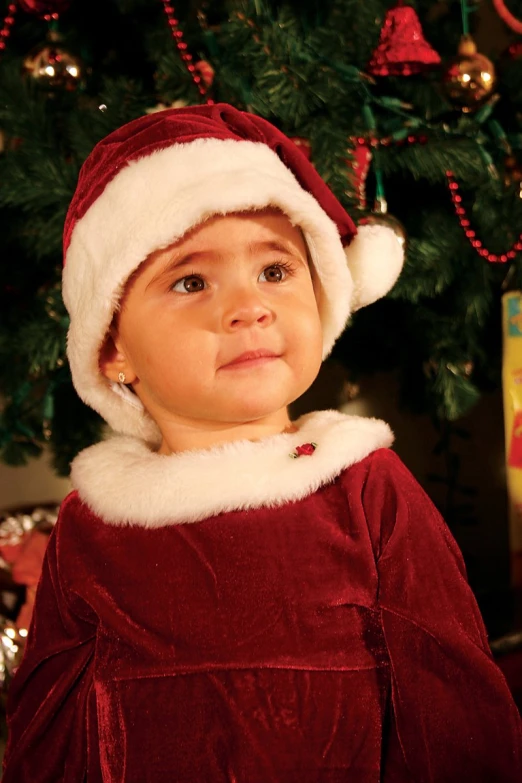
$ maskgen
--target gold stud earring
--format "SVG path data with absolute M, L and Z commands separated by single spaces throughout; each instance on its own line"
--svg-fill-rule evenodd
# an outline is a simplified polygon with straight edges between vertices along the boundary
M 118 376 L 118 380 L 121 384 L 125 384 L 126 378 L 125 374 L 123 372 L 119 372 Z

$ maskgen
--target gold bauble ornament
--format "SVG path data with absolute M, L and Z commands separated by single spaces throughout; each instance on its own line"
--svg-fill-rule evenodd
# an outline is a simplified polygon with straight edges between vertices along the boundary
M 361 393 L 361 389 L 359 384 L 348 380 L 345 380 L 341 388 L 339 396 L 339 404 L 346 404 L 352 402 L 358 398 Z
M 401 248 L 405 251 L 407 243 L 407 235 L 406 230 L 400 221 L 394 216 L 387 211 L 387 200 L 381 197 L 375 199 L 374 210 L 371 214 L 366 215 L 359 221 L 359 225 L 370 225 L 383 226 L 391 230 L 394 234 Z
M 496 81 L 495 69 L 491 61 L 486 57 L 478 52 L 474 40 L 468 35 L 463 35 L 460 42 L 457 57 L 451 61 L 443 76 L 443 87 L 448 100 L 457 108 L 466 113 L 472 112 L 477 109 L 492 95 Z
M 504 165 L 504 184 L 508 187 L 514 184 L 518 184 L 522 183 L 522 166 L 514 155 L 510 154 L 505 158 Z
M 33 49 L 25 58 L 23 62 L 23 72 L 34 79 L 42 88 L 50 91 L 57 90 L 74 91 L 83 78 L 83 66 L 80 60 L 69 53 L 60 44 L 60 37 L 55 33 L 50 33 L 47 41 Z
M 145 110 L 145 114 L 152 114 L 169 109 L 176 108 L 183 108 L 189 105 L 188 102 L 182 99 L 177 100 L 168 104 L 161 102 L 157 103 L 156 105 Z

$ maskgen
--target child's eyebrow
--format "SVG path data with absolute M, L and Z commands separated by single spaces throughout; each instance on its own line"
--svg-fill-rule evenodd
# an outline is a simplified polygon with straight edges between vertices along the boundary
M 147 288 L 154 283 L 160 280 L 163 276 L 171 274 L 172 272 L 194 264 L 195 262 L 207 259 L 211 256 L 218 261 L 222 260 L 222 254 L 211 251 L 206 250 L 202 251 L 195 251 L 187 254 L 172 258 L 164 268 L 148 283 Z M 259 252 L 273 251 L 287 256 L 291 256 L 300 260 L 306 264 L 306 259 L 301 258 L 301 253 L 295 249 L 280 242 L 272 240 L 266 241 L 252 242 L 247 245 L 247 249 L 250 255 L 254 255 Z
M 282 253 L 286 255 L 297 255 L 296 251 L 282 243 L 277 241 L 272 240 L 270 241 L 266 241 L 252 242 L 248 244 L 248 250 L 253 256 L 256 252 L 269 250 Z
M 162 278 L 170 275 L 174 271 L 193 264 L 196 261 L 209 256 L 209 251 L 196 251 L 169 260 L 165 267 L 159 271 L 148 283 L 145 290 L 146 290 L 152 285 L 162 280 Z

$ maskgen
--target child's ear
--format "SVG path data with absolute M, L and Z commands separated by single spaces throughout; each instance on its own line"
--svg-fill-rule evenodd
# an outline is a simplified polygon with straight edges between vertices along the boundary
M 114 329 L 111 328 L 105 339 L 100 350 L 99 357 L 99 367 L 102 374 L 111 381 L 120 382 L 122 372 L 125 377 L 124 383 L 131 384 L 135 382 L 137 378 L 130 365 L 122 349 Z

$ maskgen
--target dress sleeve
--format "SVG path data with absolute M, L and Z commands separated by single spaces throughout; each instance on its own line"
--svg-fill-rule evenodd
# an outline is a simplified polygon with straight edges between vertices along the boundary
M 69 606 L 67 590 L 60 577 L 59 560 L 61 517 L 50 537 L 37 590 L 33 614 L 23 658 L 9 689 L 7 704 L 8 740 L 4 760 L 2 783 L 47 783 L 52 780 L 64 783 L 80 783 L 84 780 L 87 766 L 87 704 L 92 690 L 92 661 L 96 627 L 94 623 L 73 613 Z
M 449 530 L 427 495 L 394 453 L 388 450 L 381 450 L 374 455 L 364 488 L 364 506 L 376 554 L 379 586 L 378 603 L 391 677 L 388 744 L 383 759 L 383 783 L 410 779 L 416 783 L 461 783 L 466 780 L 475 783 L 520 783 L 522 779 L 522 731 L 520 718 L 502 673 L 493 661 L 481 615 L 468 583 L 461 553 Z

